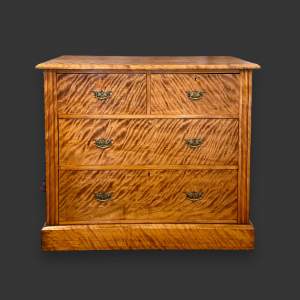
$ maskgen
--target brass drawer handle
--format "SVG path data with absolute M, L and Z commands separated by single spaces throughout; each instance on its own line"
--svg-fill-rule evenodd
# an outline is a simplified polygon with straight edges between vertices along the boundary
M 192 201 L 198 201 L 202 199 L 204 195 L 204 193 L 202 192 L 187 192 L 185 193 L 187 198 Z
M 101 90 L 99 91 L 92 91 L 94 95 L 97 100 L 104 101 L 108 99 L 112 96 L 112 91 L 107 91 Z
M 97 139 L 95 140 L 95 144 L 97 148 L 105 149 L 111 147 L 113 143 L 114 142 L 110 139 L 104 139 L 100 138 L 102 139 Z
M 95 198 L 97 201 L 104 202 L 112 200 L 112 193 L 110 192 L 111 193 L 107 192 L 109 193 L 105 192 L 96 192 L 95 194 Z
M 187 96 L 191 101 L 195 101 L 199 100 L 203 97 L 205 92 L 203 91 L 198 90 L 194 90 L 192 91 L 188 91 L 186 92 Z
M 203 139 L 199 138 L 195 138 L 191 139 L 186 139 L 185 142 L 188 147 L 192 148 L 196 148 L 200 146 L 203 142 Z

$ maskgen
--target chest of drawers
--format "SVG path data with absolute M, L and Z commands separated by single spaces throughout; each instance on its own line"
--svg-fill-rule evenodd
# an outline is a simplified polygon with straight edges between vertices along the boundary
M 249 198 L 252 71 L 260 67 L 256 64 L 232 57 L 119 57 L 89 56 L 62 56 L 37 65 L 44 73 L 46 164 L 46 220 L 41 232 L 43 250 L 53 251 L 66 250 L 138 249 L 254 249 L 254 228 L 249 219 Z

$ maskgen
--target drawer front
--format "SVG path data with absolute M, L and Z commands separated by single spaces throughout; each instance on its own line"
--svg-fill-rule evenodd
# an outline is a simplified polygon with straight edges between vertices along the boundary
M 59 143 L 60 147 L 59 158 L 61 164 L 74 165 L 186 165 L 197 165 L 201 164 L 214 165 L 238 165 L 238 121 L 234 119 L 156 119 L 152 120 L 138 119 L 106 120 L 88 119 L 60 119 L 59 124 Z
M 151 114 L 177 114 L 222 115 L 238 115 L 239 110 L 240 88 L 240 81 L 239 74 L 155 74 L 151 76 Z
M 85 223 L 118 222 L 191 222 L 198 223 L 204 222 L 236 223 L 237 217 L 237 170 L 182 170 L 142 171 L 138 170 L 130 171 L 113 170 L 108 171 L 61 171 L 59 181 L 60 188 L 59 193 L 59 224 Z
M 146 75 L 140 74 L 57 74 L 57 90 L 58 110 L 59 114 L 77 114 L 81 115 L 90 114 L 142 114 L 146 113 Z

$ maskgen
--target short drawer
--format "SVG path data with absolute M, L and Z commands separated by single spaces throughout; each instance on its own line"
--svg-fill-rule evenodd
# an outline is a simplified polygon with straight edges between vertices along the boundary
M 59 224 L 89 223 L 140 222 L 158 222 L 162 223 L 179 222 L 207 223 L 211 222 L 222 223 L 237 223 L 237 170 L 178 170 L 146 171 L 134 170 L 128 171 L 116 170 L 108 171 L 61 171 L 59 178 Z
M 155 119 L 151 120 L 141 119 L 122 119 L 118 120 L 112 119 L 107 120 L 91 119 L 60 119 L 59 124 L 59 156 L 60 164 L 75 165 L 197 165 L 201 164 L 214 165 L 238 165 L 238 120 L 234 119 Z
M 80 115 L 91 114 L 142 114 L 146 113 L 146 75 L 140 74 L 57 74 L 57 88 L 58 114 L 76 114 Z
M 222 116 L 227 115 L 238 115 L 239 110 L 240 88 L 240 79 L 239 74 L 153 74 L 151 77 L 151 114 L 173 114 L 210 115 Z

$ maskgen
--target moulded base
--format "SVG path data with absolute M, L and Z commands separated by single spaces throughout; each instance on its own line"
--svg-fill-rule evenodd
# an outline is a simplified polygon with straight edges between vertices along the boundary
M 249 250 L 254 249 L 254 228 L 252 224 L 248 224 L 109 224 L 87 225 L 70 225 L 44 226 L 41 231 L 42 239 L 42 250 L 47 251 L 108 250 L 128 250 L 151 249 L 170 250 L 174 249 L 185 250 L 207 250 L 211 249 L 218 250 Z

